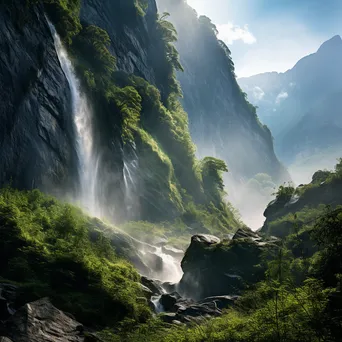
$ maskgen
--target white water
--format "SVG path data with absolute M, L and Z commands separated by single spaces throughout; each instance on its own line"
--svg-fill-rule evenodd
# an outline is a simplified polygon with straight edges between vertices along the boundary
M 161 247 L 157 247 L 156 250 L 155 254 L 162 259 L 162 268 L 161 272 L 158 272 L 158 279 L 164 282 L 178 283 L 181 279 L 183 274 L 183 272 L 181 268 L 180 262 L 177 260 L 172 256 L 163 252 Z
M 74 121 L 76 134 L 76 148 L 79 160 L 80 190 L 76 200 L 89 214 L 96 217 L 100 217 L 103 215 L 98 198 L 98 179 L 99 158 L 95 158 L 94 149 L 92 123 L 92 112 L 85 96 L 81 90 L 80 83 L 76 76 L 75 72 L 70 59 L 53 25 L 49 22 L 50 27 L 54 40 L 56 50 L 61 66 L 70 86 L 72 105 L 72 113 Z M 130 218 L 138 209 L 136 199 L 136 174 L 138 167 L 138 159 L 133 144 L 131 153 L 128 158 L 124 155 L 124 168 L 123 172 L 125 187 L 125 202 Z M 162 268 L 161 272 L 156 272 L 155 277 L 162 281 L 176 283 L 180 281 L 183 273 L 180 266 L 180 263 L 171 256 L 163 253 L 162 248 L 155 248 L 154 254 L 161 258 L 162 262 Z M 156 310 L 163 310 L 159 305 L 159 297 L 156 301 Z
M 157 296 L 153 296 L 151 299 L 152 304 L 153 303 L 155 310 L 156 313 L 158 314 L 164 312 L 165 310 L 163 306 L 160 302 L 161 295 Z
M 123 154 L 123 158 L 124 166 L 123 173 L 125 189 L 125 201 L 126 211 L 129 219 L 134 219 L 135 215 L 137 215 L 139 210 L 137 200 L 137 184 L 136 180 L 137 176 L 137 171 L 139 166 L 138 161 L 138 157 L 136 153 L 136 149 L 134 144 L 133 144 L 130 155 L 128 157 L 124 150 Z
M 76 133 L 76 148 L 79 160 L 80 189 L 77 200 L 83 208 L 93 216 L 101 217 L 102 213 L 98 203 L 97 188 L 97 176 L 99 164 L 98 159 L 94 157 L 92 123 L 92 112 L 85 96 L 81 90 L 80 83 L 76 76 L 75 72 L 69 57 L 53 25 L 49 22 L 50 27 L 54 40 L 56 51 L 62 68 L 70 86 L 72 102 L 72 113 L 74 121 Z

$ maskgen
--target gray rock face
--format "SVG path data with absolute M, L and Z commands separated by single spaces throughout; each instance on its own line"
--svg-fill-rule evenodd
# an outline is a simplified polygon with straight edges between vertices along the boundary
M 0 4 L 0 148 L 0 185 L 11 182 L 13 186 L 21 188 L 40 188 L 52 192 L 56 187 L 72 189 L 77 160 L 76 153 L 73 147 L 73 127 L 70 104 L 70 92 L 67 80 L 61 68 L 55 50 L 53 40 L 41 6 L 34 6 L 24 9 L 21 1 L 12 1 L 11 4 Z
M 264 275 L 264 270 L 257 265 L 260 263 L 262 252 L 269 248 L 274 247 L 274 241 L 265 240 L 257 234 L 247 229 L 236 232 L 233 239 L 216 242 L 218 240 L 198 238 L 200 236 L 194 236 L 190 246 L 186 252 L 181 264 L 184 274 L 178 288 L 179 293 L 183 296 L 200 301 L 207 297 L 220 296 L 228 295 L 233 296 L 239 295 L 244 289 L 246 285 L 254 283 L 262 279 Z
M 133 1 L 119 0 L 114 2 L 110 0 L 82 0 L 81 15 L 81 21 L 88 25 L 96 25 L 106 30 L 110 36 L 111 42 L 110 52 L 117 58 L 117 66 L 119 70 L 142 77 L 150 83 L 155 85 L 158 83 L 155 72 L 154 57 L 158 52 L 157 42 L 152 39 L 155 34 L 155 26 L 154 21 L 157 14 L 157 10 L 155 0 L 148 0 L 148 9 L 145 16 L 135 16 L 136 9 L 133 5 Z M 125 20 L 130 16 L 132 20 Z
M 201 235 L 196 235 L 192 237 L 192 243 L 196 243 L 208 245 L 212 245 L 220 243 L 220 239 L 217 237 L 211 235 L 199 234 Z
M 82 325 L 54 307 L 47 298 L 45 298 L 40 300 L 27 304 L 19 310 L 16 313 L 6 324 L 6 328 L 7 336 L 13 340 L 13 342 L 49 342 L 53 341 L 58 342 L 83 342 L 84 340 Z
M 176 27 L 178 34 L 177 48 L 179 52 L 181 63 L 184 69 L 184 73 L 179 73 L 178 77 L 184 94 L 183 105 L 189 116 L 189 125 L 192 137 L 198 148 L 198 152 L 201 157 L 209 155 L 215 156 L 226 161 L 230 172 L 235 179 L 248 179 L 259 173 L 267 173 L 278 181 L 287 173 L 275 156 L 271 134 L 268 129 L 259 124 L 257 119 L 241 94 L 234 75 L 231 71 L 228 58 L 219 43 L 213 31 L 207 26 L 199 21 L 194 10 L 183 1 L 163 0 L 157 0 L 159 12 L 168 11 L 171 15 L 170 20 Z M 230 194 L 232 196 L 232 186 L 229 186 Z

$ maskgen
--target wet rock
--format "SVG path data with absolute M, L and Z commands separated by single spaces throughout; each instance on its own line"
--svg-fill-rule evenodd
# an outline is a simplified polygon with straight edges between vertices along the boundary
M 43 298 L 43 299 L 27 304 L 16 312 L 6 323 L 5 328 L 6 328 L 7 336 L 15 342 L 49 342 L 53 341 L 60 342 L 83 342 L 84 340 L 83 332 L 84 330 L 82 325 L 69 317 L 53 306 L 47 298 Z
M 162 287 L 161 284 L 162 284 L 161 282 L 157 280 L 153 280 L 144 276 L 142 277 L 141 278 L 141 283 L 147 288 L 155 295 L 160 295 L 164 292 Z
M 240 297 L 236 296 L 217 296 L 215 297 L 208 297 L 198 303 L 200 304 L 204 304 L 215 303 L 215 306 L 220 310 L 228 308 L 234 305 L 235 301 Z
M 180 298 L 181 298 L 179 294 L 175 292 L 176 293 L 168 294 L 163 294 L 160 299 L 160 302 L 163 307 L 165 311 L 172 311 L 175 309 L 175 305 Z
M 176 292 L 177 287 L 177 283 L 165 282 L 163 284 L 162 282 L 162 286 L 164 290 L 168 293 Z

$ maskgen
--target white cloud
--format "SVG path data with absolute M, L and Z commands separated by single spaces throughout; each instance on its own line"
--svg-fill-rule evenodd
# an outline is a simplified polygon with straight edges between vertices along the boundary
M 280 95 L 279 93 L 276 99 L 276 104 L 278 104 L 285 99 L 288 98 L 288 93 L 283 91 L 282 93 L 281 91 Z
M 262 100 L 265 95 L 265 92 L 259 87 L 257 86 L 253 88 L 253 97 L 257 100 Z
M 217 28 L 219 32 L 218 37 L 220 39 L 226 43 L 229 44 L 233 44 L 234 41 L 240 40 L 247 44 L 253 44 L 257 41 L 255 37 L 249 30 L 248 25 L 245 25 L 242 27 L 235 25 L 232 23 L 226 23 L 228 24 L 217 25 Z

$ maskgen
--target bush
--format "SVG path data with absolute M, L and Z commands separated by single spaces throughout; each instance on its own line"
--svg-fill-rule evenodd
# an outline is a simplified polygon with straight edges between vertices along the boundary
M 94 229 L 91 225 L 91 221 L 77 208 L 67 204 L 60 203 L 53 198 L 45 195 L 36 190 L 27 192 L 21 192 L 7 188 L 0 191 L 0 255 L 1 277 L 20 284 L 20 294 L 18 298 L 18 305 L 49 295 L 57 307 L 73 314 L 84 324 L 106 326 L 128 317 L 138 320 L 145 319 L 148 309 L 137 302 L 137 297 L 142 295 L 138 282 L 140 277 L 132 265 L 116 256 L 108 240 L 99 233 L 96 241 L 90 240 L 90 232 Z

